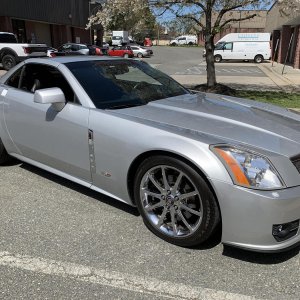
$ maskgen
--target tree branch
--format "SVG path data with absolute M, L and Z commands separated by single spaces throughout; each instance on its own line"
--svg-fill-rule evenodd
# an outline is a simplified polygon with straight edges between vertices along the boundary
M 225 21 L 225 22 L 220 25 L 216 26 L 216 23 L 215 26 L 213 27 L 213 31 L 216 35 L 217 31 L 217 27 L 220 28 L 222 28 L 227 24 L 231 22 L 237 22 L 247 20 L 255 17 L 256 15 L 257 17 L 257 14 L 253 14 L 246 17 L 242 18 L 231 18 Z

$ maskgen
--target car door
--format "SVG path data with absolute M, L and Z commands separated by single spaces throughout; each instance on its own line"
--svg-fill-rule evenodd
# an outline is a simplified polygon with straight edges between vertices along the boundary
M 225 59 L 232 59 L 233 57 L 233 52 L 232 54 L 233 47 L 233 43 L 229 42 L 231 43 L 228 43 L 224 44 L 223 49 L 222 58 Z
M 181 37 L 183 38 L 179 38 L 178 41 L 179 45 L 182 45 L 186 44 L 186 37 Z
M 29 63 L 20 68 L 21 76 L 17 87 L 10 85 L 9 79 L 6 83 L 5 87 L 6 91 L 1 93 L 5 104 L 4 115 L 4 119 L 8 134 L 11 140 L 14 145 L 14 149 L 8 149 L 22 158 L 42 164 L 46 166 L 68 174 L 74 177 L 87 182 L 91 182 L 88 139 L 88 125 L 89 109 L 82 106 L 65 78 L 57 68 L 44 64 L 39 64 Z M 52 104 L 42 104 L 34 102 L 34 94 L 36 89 L 59 87 L 64 93 L 67 101 L 65 107 L 60 111 L 56 111 Z
M 118 56 L 119 48 L 121 47 L 114 47 L 111 51 L 110 49 L 109 55 L 112 56 Z

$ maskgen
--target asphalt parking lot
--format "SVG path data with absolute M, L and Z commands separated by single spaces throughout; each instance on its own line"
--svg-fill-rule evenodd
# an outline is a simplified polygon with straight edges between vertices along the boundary
M 224 246 L 220 242 L 220 237 L 218 233 L 201 247 L 190 249 L 178 247 L 167 243 L 154 236 L 144 225 L 136 209 L 54 175 L 18 161 L 13 161 L 10 165 L 0 166 L 0 295 L 0 299 L 201 299 L 209 300 L 292 299 L 300 299 L 300 263 L 299 246 L 287 252 L 274 254 L 253 253 Z M 172 48 L 172 53 L 167 52 L 168 47 L 164 53 L 155 50 L 155 56 L 146 61 L 173 74 L 191 69 L 202 64 L 200 48 L 184 48 L 184 55 L 181 48 Z M 165 54 L 172 63 L 172 67 L 166 62 Z
M 154 51 L 154 56 L 149 59 L 144 59 L 158 69 L 170 75 L 206 75 L 206 65 L 205 58 L 203 58 L 203 48 L 199 47 L 153 47 Z M 238 63 L 225 61 L 215 64 L 216 70 L 216 74 L 220 76 L 247 76 L 254 77 L 267 76 L 252 62 L 246 61 L 248 62 L 239 61 Z

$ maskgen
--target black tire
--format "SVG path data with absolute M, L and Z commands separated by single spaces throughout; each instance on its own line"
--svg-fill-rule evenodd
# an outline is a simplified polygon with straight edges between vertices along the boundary
M 256 55 L 254 59 L 254 62 L 257 63 L 262 63 L 264 59 L 262 55 Z
M 143 56 L 143 54 L 142 53 L 138 53 L 137 56 L 138 58 L 142 58 Z
M 193 42 L 189 42 L 188 45 L 191 46 L 193 45 Z
M 141 164 L 135 177 L 134 186 L 134 196 L 135 202 L 145 224 L 154 234 L 168 242 L 183 247 L 190 247 L 198 245 L 207 240 L 213 233 L 220 220 L 220 215 L 218 205 L 214 195 L 205 181 L 199 173 L 192 167 L 188 164 L 176 158 L 165 156 L 155 156 L 147 159 Z M 177 193 L 181 198 L 175 203 L 176 197 L 171 199 L 172 195 L 167 196 L 164 201 L 162 194 L 149 191 L 151 186 L 155 188 L 149 174 L 154 178 L 159 172 L 161 165 L 165 170 L 165 178 L 170 185 L 171 191 L 175 186 L 174 182 L 180 177 L 179 182 L 176 189 L 176 194 L 180 189 L 183 194 Z M 190 193 L 189 187 L 186 191 L 187 185 L 191 183 L 198 195 L 184 197 Z M 142 200 L 140 196 L 148 193 L 155 193 L 157 197 L 151 195 L 147 196 L 147 200 Z M 152 209 L 153 205 L 160 204 L 154 201 L 162 202 L 166 202 Z M 188 224 L 192 225 L 190 230 L 185 224 L 184 219 Z M 194 211 L 192 212 L 187 211 L 182 205 Z M 162 180 L 158 185 L 162 188 Z M 153 221 L 157 216 L 157 224 Z M 199 202 L 199 208 L 194 204 Z M 162 219 L 163 224 L 159 225 Z M 202 216 L 194 214 L 196 212 Z M 189 232 L 184 235 L 184 231 Z M 185 175 L 180 176 L 181 172 Z M 177 179 L 175 174 L 178 174 Z M 155 180 L 156 184 L 159 181 Z
M 221 62 L 222 60 L 222 56 L 220 55 L 215 55 L 214 57 L 214 61 L 217 63 Z
M 3 56 L 2 61 L 3 68 L 6 70 L 9 70 L 15 66 L 17 62 L 16 63 L 16 59 L 15 56 L 14 56 L 10 54 L 7 54 Z
M 8 154 L 3 144 L 1 138 L 0 140 L 0 165 L 5 163 L 9 161 L 11 158 Z
M 174 42 L 170 45 L 172 46 L 176 46 L 178 45 Z

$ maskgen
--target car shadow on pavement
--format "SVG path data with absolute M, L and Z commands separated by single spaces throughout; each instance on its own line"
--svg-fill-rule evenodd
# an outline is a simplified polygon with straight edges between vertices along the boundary
M 20 167 L 28 171 L 36 174 L 49 180 L 80 193 L 114 207 L 118 209 L 122 210 L 135 216 L 139 216 L 140 215 L 137 208 L 133 207 L 115 199 L 95 191 L 69 180 L 54 174 L 41 169 L 31 165 L 22 162 Z M 18 160 L 17 163 L 21 163 Z
M 238 248 L 232 247 L 225 245 L 224 246 L 222 255 L 242 261 L 258 264 L 263 264 L 267 265 L 278 264 L 282 263 L 300 254 L 300 244 L 295 247 L 289 250 L 283 252 L 275 253 L 265 253 L 253 252 Z
M 215 247 L 221 243 L 222 228 L 220 224 L 215 230 L 213 234 L 204 242 L 197 246 L 191 247 L 191 249 L 198 250 L 206 250 L 211 249 Z

